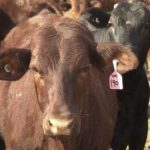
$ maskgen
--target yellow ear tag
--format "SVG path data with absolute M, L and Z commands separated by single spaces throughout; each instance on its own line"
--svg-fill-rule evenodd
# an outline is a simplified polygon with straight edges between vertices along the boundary
M 110 89 L 117 89 L 122 90 L 123 88 L 123 82 L 122 75 L 121 74 L 117 72 L 117 66 L 118 60 L 114 59 L 113 62 L 114 72 L 110 75 L 109 80 Z

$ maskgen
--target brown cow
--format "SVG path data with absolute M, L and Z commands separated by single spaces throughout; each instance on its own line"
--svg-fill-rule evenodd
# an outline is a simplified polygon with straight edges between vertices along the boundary
M 61 11 L 58 4 L 53 0 L 33 0 L 0 0 L 0 41 L 2 41 L 6 35 L 10 30 L 11 29 L 17 24 L 27 19 L 32 16 L 37 14 L 38 12 L 44 8 L 47 8 L 54 12 L 61 14 Z M 62 4 L 64 5 L 63 2 Z
M 17 24 L 27 19 L 32 16 L 36 15 L 39 12 L 44 8 L 46 8 L 55 13 L 59 14 L 63 14 L 63 8 L 61 8 L 66 6 L 64 5 L 68 5 L 63 2 L 65 0 L 0 0 L 0 9 L 10 17 L 15 24 Z
M 65 0 L 29 0 L 0 0 L 0 41 L 4 40 L 3 39 L 9 31 L 11 29 L 17 24 L 27 19 L 32 16 L 36 15 L 38 12 L 44 8 L 47 8 L 53 12 L 57 13 L 58 14 L 62 14 L 66 15 L 67 14 L 63 12 L 67 11 L 70 7 L 71 9 L 71 4 L 69 0 L 65 1 Z M 74 4 L 75 3 L 72 3 L 72 7 Z
M 7 150 L 94 150 L 108 150 L 112 137 L 116 119 L 117 109 L 117 101 L 115 91 L 110 90 L 108 83 L 109 76 L 113 69 L 111 62 L 113 58 L 124 59 L 128 59 L 133 69 L 137 64 L 136 59 L 131 51 L 121 45 L 110 43 L 99 45 L 95 43 L 91 34 L 85 26 L 68 18 L 58 16 L 50 14 L 45 10 L 38 15 L 24 22 L 12 29 L 1 44 L 0 51 L 0 79 L 10 81 L 0 81 L 0 133 L 4 139 Z M 120 64 L 119 70 L 128 67 L 129 64 L 124 66 Z M 133 63 L 131 57 L 135 60 Z

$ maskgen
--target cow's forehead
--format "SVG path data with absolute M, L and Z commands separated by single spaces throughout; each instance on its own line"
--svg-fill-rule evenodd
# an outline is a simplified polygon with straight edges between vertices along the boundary
M 87 41 L 85 37 L 80 32 L 80 28 L 78 32 L 77 27 L 74 29 L 68 27 L 66 31 L 62 29 L 57 30 L 53 27 L 48 29 L 43 29 L 37 33 L 34 40 L 35 44 L 34 50 L 32 52 L 32 63 L 42 69 L 47 66 L 49 68 L 56 69 L 63 65 L 67 68 L 74 69 L 88 64 L 89 63 L 89 59 Z M 71 35 L 66 36 L 68 29 L 70 34 Z M 75 30 L 77 31 L 73 31 L 73 30 Z
M 149 21 L 150 19 L 150 12 L 148 8 L 147 9 L 146 5 L 140 2 L 132 3 L 122 2 L 124 3 L 117 4 L 119 5 L 115 8 L 114 9 L 112 12 L 112 17 L 117 17 L 123 20 L 130 20 L 134 21 L 135 19 L 135 21 L 141 23 L 139 22 L 145 21 Z

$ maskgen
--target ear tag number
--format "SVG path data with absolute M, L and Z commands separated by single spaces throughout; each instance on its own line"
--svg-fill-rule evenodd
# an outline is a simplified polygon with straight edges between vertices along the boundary
M 109 80 L 110 89 L 118 89 L 122 90 L 123 88 L 123 82 L 122 75 L 121 74 L 117 72 L 117 66 L 118 60 L 115 60 L 114 58 L 113 62 L 114 72 L 110 75 Z

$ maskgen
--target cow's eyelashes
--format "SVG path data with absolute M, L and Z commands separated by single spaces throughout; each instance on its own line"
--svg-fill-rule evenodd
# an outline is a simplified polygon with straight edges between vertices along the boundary
M 30 68 L 36 73 L 39 73 L 38 69 L 35 67 Z
M 41 78 L 43 74 L 42 71 L 39 71 L 41 70 L 34 67 L 32 68 L 35 73 L 36 74 L 40 74 Z

